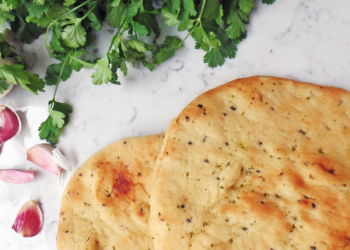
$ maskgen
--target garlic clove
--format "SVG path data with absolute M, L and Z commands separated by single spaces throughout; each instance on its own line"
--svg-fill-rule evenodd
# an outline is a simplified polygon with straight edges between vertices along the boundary
M 0 130 L 0 146 L 6 141 L 10 139 L 15 135 L 20 133 L 21 127 L 21 123 L 19 117 L 15 111 L 8 107 L 3 105 L 0 105 L 0 118 L 2 122 L 2 127 Z
M 19 211 L 12 227 L 13 230 L 20 234 L 24 237 L 32 237 L 38 234 L 42 228 L 43 224 L 43 216 L 42 212 L 37 204 L 34 200 L 30 199 L 25 203 L 22 206 Z
M 56 148 L 50 144 L 39 144 L 34 146 L 27 150 L 27 160 L 32 162 L 40 167 L 45 169 L 55 174 L 60 178 L 61 173 L 62 169 L 63 168 L 69 171 L 71 171 L 72 167 L 68 160 L 61 152 L 56 146 Z
M 58 176 L 59 180 L 60 180 L 61 173 L 62 169 L 52 158 L 52 152 L 54 148 L 52 145 L 48 144 L 39 144 L 34 146 L 27 150 L 26 155 L 27 153 L 27 160 L 32 162 L 38 166 L 53 173 Z
M 30 170 L 24 171 L 20 170 L 4 169 L 0 169 L 0 180 L 4 181 L 4 182 L 17 184 L 22 183 L 26 183 L 32 181 L 34 178 L 34 172 Z

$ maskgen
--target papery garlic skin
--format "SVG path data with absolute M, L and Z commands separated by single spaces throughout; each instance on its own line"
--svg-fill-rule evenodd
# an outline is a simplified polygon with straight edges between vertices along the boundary
M 72 167 L 68 159 L 63 155 L 58 147 L 57 147 L 52 150 L 52 154 L 53 154 L 52 158 L 59 166 L 68 171 L 72 171 Z
M 2 127 L 0 130 L 0 146 L 6 141 L 10 139 L 15 135 L 19 133 L 21 129 L 21 123 L 19 118 L 16 112 L 10 108 L 3 105 L 0 105 L 0 118 L 2 123 Z
M 34 200 L 30 199 L 30 200 L 23 204 L 19 211 L 12 227 L 13 230 L 20 234 L 24 237 L 32 237 L 38 234 L 42 228 L 43 224 L 43 216 L 42 212 L 37 204 Z
M 52 152 L 55 148 L 50 144 L 39 144 L 34 146 L 27 150 L 26 155 L 27 153 L 27 160 L 32 162 L 38 166 L 53 173 L 58 176 L 59 180 L 60 178 L 62 169 L 53 159 L 53 154 Z
M 30 170 L 23 171 L 23 170 L 2 169 L 1 169 L 0 170 L 0 180 L 8 183 L 12 183 L 16 184 L 25 183 L 32 181 L 34 178 L 34 172 Z

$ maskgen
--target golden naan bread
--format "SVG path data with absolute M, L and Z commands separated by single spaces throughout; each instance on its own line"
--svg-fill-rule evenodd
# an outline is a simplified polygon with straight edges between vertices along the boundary
M 149 196 L 152 174 L 156 159 L 162 144 L 163 135 L 152 135 L 143 137 L 123 139 L 108 146 L 91 157 L 74 173 L 63 194 L 61 206 L 57 239 L 57 250 L 91 250 L 140 249 L 144 250 L 154 249 L 149 229 L 149 215 L 150 211 Z
M 236 80 L 204 93 L 189 104 L 169 126 L 156 165 L 153 178 L 154 183 L 151 193 L 151 205 L 150 226 L 156 249 L 238 249 L 242 250 L 321 249 L 339 250 L 350 249 L 350 95 L 347 91 L 332 87 L 319 86 L 280 78 L 255 76 Z

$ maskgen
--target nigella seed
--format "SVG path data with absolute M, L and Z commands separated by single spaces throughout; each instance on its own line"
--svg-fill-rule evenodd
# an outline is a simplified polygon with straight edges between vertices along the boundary
M 312 204 L 312 207 L 315 208 L 316 208 L 316 206 L 313 202 Z
M 79 174 L 80 177 L 82 177 L 82 174 Z
M 245 227 L 241 228 L 245 231 L 249 230 Z
M 193 144 L 191 143 L 193 142 L 188 142 L 189 145 Z
M 299 131 L 299 132 L 305 135 L 305 132 L 302 130 Z
M 275 194 L 276 198 L 280 198 L 280 196 L 276 194 L 276 196 Z
M 261 201 L 262 204 L 265 204 L 263 203 L 265 202 Z
M 138 176 L 141 176 L 141 173 L 138 173 Z
M 184 203 L 182 206 L 181 204 L 181 208 L 185 208 L 185 207 Z
M 312 250 L 316 250 L 317 248 L 315 246 L 311 246 L 311 248 Z
M 199 104 L 198 106 L 199 108 L 203 108 L 203 105 Z
M 226 145 L 229 145 L 228 141 L 227 143 L 226 141 Z
M 187 115 L 186 117 L 187 121 L 189 118 Z
M 258 170 L 255 172 L 259 173 L 262 171 Z
M 189 219 L 187 219 L 187 222 L 190 223 L 192 221 Z
M 260 142 L 259 141 L 259 145 L 262 145 L 264 143 Z
M 224 112 L 224 116 L 227 116 L 226 112 L 225 114 Z
M 207 159 L 203 160 L 208 163 L 210 161 Z
M 274 108 L 272 108 L 270 109 L 274 111 Z
M 107 206 L 104 204 L 102 204 L 102 206 Z
M 69 231 L 64 232 L 67 233 L 69 233 Z
M 232 106 L 231 108 L 234 112 L 236 109 L 236 108 Z

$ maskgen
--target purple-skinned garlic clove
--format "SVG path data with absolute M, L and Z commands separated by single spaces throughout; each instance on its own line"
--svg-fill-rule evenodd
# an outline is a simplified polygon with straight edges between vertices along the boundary
M 10 140 L 13 136 L 20 133 L 21 129 L 21 122 L 19 117 L 15 111 L 11 108 L 7 106 L 1 105 L 0 106 L 0 117 L 2 124 L 2 126 L 0 130 L 0 146 L 6 141 Z
M 0 169 L 0 180 L 8 183 L 12 183 L 16 184 L 25 183 L 32 181 L 34 178 L 34 172 L 30 170 L 23 171 L 23 170 L 4 169 Z
M 53 146 L 50 144 L 39 144 L 34 146 L 27 150 L 27 160 L 32 162 L 38 166 L 51 172 L 57 175 L 59 179 L 60 179 L 62 168 L 71 171 L 71 166 L 68 160 L 61 152 L 58 148 Z
M 12 229 L 23 236 L 24 237 L 32 237 L 38 234 L 42 228 L 43 224 L 43 216 L 42 212 L 37 204 L 34 200 L 30 199 L 25 203 L 21 207 L 13 224 Z

